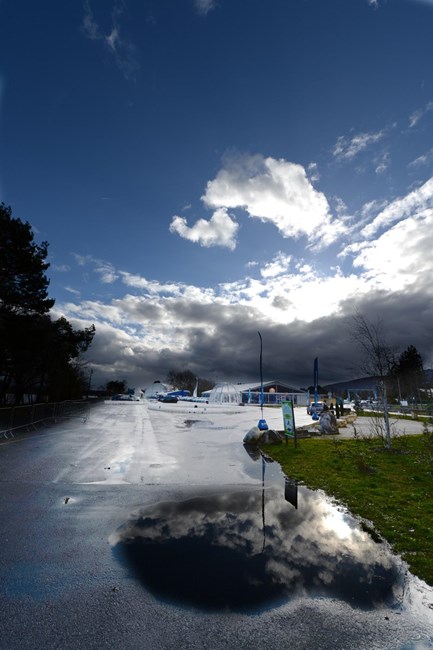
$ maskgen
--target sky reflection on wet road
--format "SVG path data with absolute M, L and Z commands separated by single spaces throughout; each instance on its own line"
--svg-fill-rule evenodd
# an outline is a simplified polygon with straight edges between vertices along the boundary
M 397 558 L 391 555 L 385 544 L 376 544 L 348 513 L 332 504 L 324 495 L 301 487 L 298 492 L 298 509 L 284 499 L 284 492 L 275 488 L 260 488 L 194 497 L 180 501 L 164 502 L 142 509 L 132 517 L 112 540 L 116 556 L 127 563 L 134 575 L 158 597 L 201 608 L 253 612 L 290 599 L 300 597 L 329 597 L 346 601 L 353 607 L 371 608 L 383 606 L 396 606 L 400 602 L 404 581 L 404 568 Z
M 409 574 L 399 559 L 388 552 L 387 544 L 376 544 L 347 511 L 321 494 L 288 482 L 277 464 L 243 447 L 243 436 L 257 422 L 258 410 L 251 407 L 232 413 L 153 411 L 142 404 L 125 405 L 95 405 L 86 423 L 71 420 L 0 445 L 0 576 L 0 648 L 7 650 L 65 649 L 96 650 L 103 648 L 170 650 L 252 650 L 427 650 L 433 643 L 433 590 Z M 281 429 L 281 412 L 266 411 L 269 426 Z

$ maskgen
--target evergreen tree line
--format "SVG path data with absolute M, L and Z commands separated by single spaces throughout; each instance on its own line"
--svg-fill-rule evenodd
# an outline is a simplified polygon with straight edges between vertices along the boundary
M 75 331 L 66 318 L 52 319 L 49 313 L 56 301 L 48 296 L 49 281 L 45 274 L 50 265 L 46 260 L 48 252 L 48 242 L 36 244 L 30 224 L 12 216 L 11 208 L 2 203 L 0 207 L 0 404 L 21 404 L 25 401 L 55 401 L 81 398 L 87 388 L 88 380 L 79 361 L 80 354 L 88 349 L 92 342 L 95 332 L 94 326 Z
M 371 321 L 357 311 L 353 317 L 350 326 L 349 333 L 362 354 L 360 368 L 365 375 L 377 377 L 382 387 L 382 393 L 385 392 L 385 402 L 387 398 L 393 401 L 406 400 L 412 402 L 418 402 L 429 401 L 431 394 L 431 377 L 428 381 L 424 368 L 422 356 L 414 345 L 410 345 L 398 355 L 388 341 L 388 337 L 382 320 Z
M 414 345 L 410 345 L 406 350 L 402 352 L 397 361 L 392 364 L 390 372 L 390 376 L 393 394 L 396 399 L 420 402 L 426 401 L 430 392 L 428 388 L 424 370 L 422 357 Z

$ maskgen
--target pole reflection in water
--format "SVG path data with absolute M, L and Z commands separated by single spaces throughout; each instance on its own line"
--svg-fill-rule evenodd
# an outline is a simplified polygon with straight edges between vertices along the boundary
M 284 492 L 285 500 L 295 507 L 297 510 L 298 506 L 298 488 L 297 483 L 294 479 L 290 479 L 286 477 L 285 480 L 285 490 Z
M 262 457 L 262 485 L 229 492 L 225 490 L 191 495 L 183 500 L 157 503 L 134 514 L 111 540 L 116 557 L 157 597 L 166 601 L 207 610 L 229 610 L 253 613 L 299 597 L 328 597 L 348 602 L 354 607 L 369 609 L 381 606 L 396 606 L 400 603 L 406 566 L 389 552 L 387 545 L 375 543 L 350 514 L 334 504 L 321 493 L 311 491 L 288 480 L 278 488 L 265 486 L 266 459 Z
M 274 462 L 270 459 L 267 459 L 263 453 L 256 446 L 256 449 L 262 460 L 262 514 L 263 536 L 263 551 L 265 550 L 266 542 L 265 505 L 265 481 L 266 459 L 269 462 Z M 298 504 L 298 493 L 297 482 L 293 479 L 285 478 L 285 485 L 284 496 L 285 500 L 295 507 L 297 510 Z M 257 455 L 253 453 L 255 461 L 258 459 Z M 252 458 L 250 451 L 248 451 L 249 454 Z

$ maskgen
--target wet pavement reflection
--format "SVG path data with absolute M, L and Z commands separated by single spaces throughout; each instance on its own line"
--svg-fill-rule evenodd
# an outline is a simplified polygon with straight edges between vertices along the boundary
M 273 607 L 299 597 L 338 599 L 358 608 L 397 607 L 401 602 L 404 587 L 405 567 L 399 559 L 391 554 L 386 544 L 375 541 L 347 511 L 331 502 L 324 494 L 299 486 L 279 474 L 280 482 L 276 481 L 275 464 L 270 487 L 266 483 L 267 462 L 261 456 L 256 466 L 261 472 L 261 480 L 254 486 L 189 494 L 183 500 L 161 502 L 144 508 L 133 515 L 112 540 L 116 557 L 159 599 L 205 610 L 227 610 L 252 613 Z

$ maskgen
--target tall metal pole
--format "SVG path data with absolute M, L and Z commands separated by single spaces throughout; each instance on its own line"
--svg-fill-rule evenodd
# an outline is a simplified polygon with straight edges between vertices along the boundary
M 314 378 L 313 376 L 314 384 L 314 403 L 317 404 L 318 402 L 318 359 L 317 356 L 314 360 L 314 365 L 313 372 Z
M 263 379 L 262 360 L 262 356 L 263 348 L 262 337 L 260 332 L 258 332 L 258 333 L 260 340 L 260 371 L 261 389 L 260 398 L 261 410 L 261 414 L 263 420 L 263 404 L 264 400 L 263 389 Z

